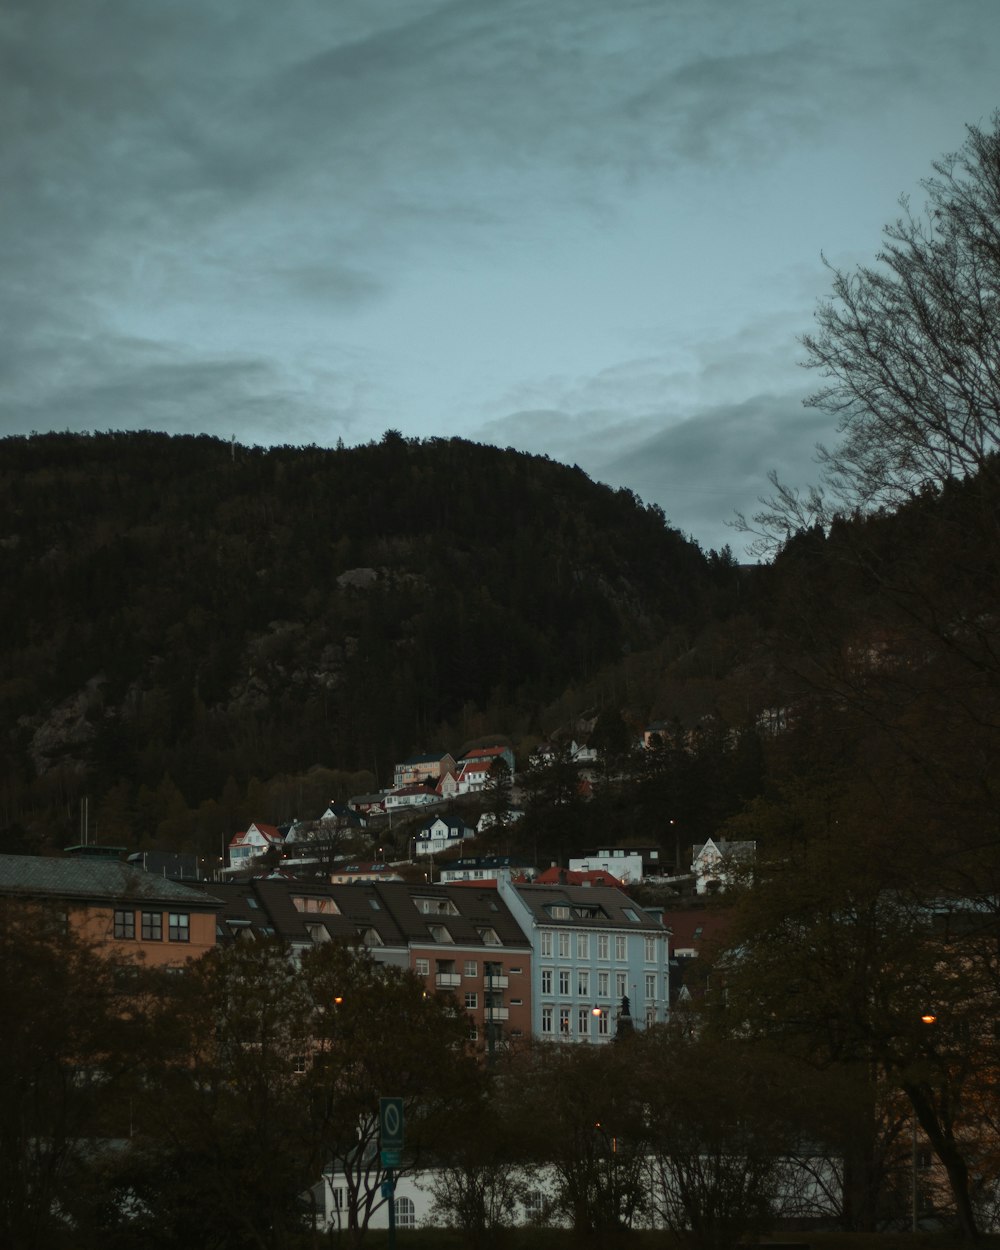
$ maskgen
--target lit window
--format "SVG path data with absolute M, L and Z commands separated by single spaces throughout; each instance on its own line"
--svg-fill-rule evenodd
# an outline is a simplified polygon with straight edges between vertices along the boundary
M 414 967 L 415 973 L 419 976 L 428 976 L 430 971 L 429 964 L 429 959 L 419 957 L 415 959 Z
M 564 1007 L 560 1009 L 560 1035 L 569 1035 L 571 1031 L 571 1008 Z

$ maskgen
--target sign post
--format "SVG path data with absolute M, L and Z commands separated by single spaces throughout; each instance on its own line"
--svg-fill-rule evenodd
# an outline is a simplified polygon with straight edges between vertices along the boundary
M 387 1171 L 387 1179 L 382 1188 L 382 1194 L 388 1200 L 388 1240 L 389 1250 L 395 1250 L 395 1201 L 394 1197 L 395 1181 L 393 1169 L 401 1165 L 402 1152 L 404 1144 L 404 1128 L 403 1099 L 399 1097 L 380 1097 L 379 1119 L 381 1162 Z

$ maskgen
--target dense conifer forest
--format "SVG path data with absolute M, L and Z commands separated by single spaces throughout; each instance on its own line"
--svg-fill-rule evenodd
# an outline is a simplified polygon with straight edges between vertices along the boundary
M 303 815 L 303 808 L 387 781 L 395 759 L 418 749 L 447 749 L 485 732 L 543 736 L 572 708 L 566 691 L 584 689 L 629 655 L 684 653 L 707 621 L 730 611 L 737 573 L 728 556 L 707 555 L 626 490 L 613 491 L 546 459 L 454 440 L 407 441 L 391 430 L 376 444 L 349 449 L 242 447 L 214 439 L 153 434 L 49 435 L 7 439 L 0 446 L 0 565 L 10 607 L 0 654 L 0 694 L 5 740 L 0 823 L 7 848 L 34 848 L 75 838 L 82 799 L 105 839 L 212 838 L 281 777 L 289 794 L 280 813 L 258 806 L 242 819 Z M 657 710 L 644 690 L 633 708 L 640 718 Z M 311 791 L 306 777 L 316 766 L 324 771 Z

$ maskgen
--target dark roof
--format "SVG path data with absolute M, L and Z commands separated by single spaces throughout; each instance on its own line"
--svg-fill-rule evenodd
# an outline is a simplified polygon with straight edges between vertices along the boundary
M 202 891 L 146 871 L 131 864 L 100 858 L 52 858 L 16 855 L 0 855 L 0 895 L 11 897 L 74 899 L 89 902 L 135 901 L 180 904 L 190 908 L 217 909 L 220 900 Z
M 484 946 L 478 929 L 489 928 L 495 932 L 502 947 L 517 947 L 528 951 L 530 943 L 497 891 L 488 887 L 473 888 L 469 886 L 432 884 L 417 885 L 382 883 L 378 889 L 409 942 L 434 945 L 428 926 L 444 924 L 456 945 Z M 441 900 L 449 910 L 441 913 L 425 913 L 420 910 L 417 899 Z M 453 908 L 457 914 L 447 914 Z
M 661 932 L 663 928 L 658 916 L 644 909 L 620 889 L 605 886 L 537 885 L 514 883 L 514 887 L 532 914 L 536 923 L 577 928 L 583 925 L 609 929 L 654 930 Z M 571 916 L 564 918 L 554 918 L 549 908 L 560 904 L 569 906 Z M 626 911 L 634 913 L 637 919 L 631 920 Z

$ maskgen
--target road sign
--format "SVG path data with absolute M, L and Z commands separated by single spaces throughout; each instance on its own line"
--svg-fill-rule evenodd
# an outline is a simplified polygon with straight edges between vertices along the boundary
M 404 1145 L 404 1132 L 403 1099 L 398 1097 L 380 1098 L 380 1144 L 383 1154 L 387 1151 L 401 1152 Z
M 380 1155 L 381 1165 L 386 1168 L 396 1168 L 401 1166 L 402 1158 L 401 1151 L 392 1149 L 383 1149 Z

